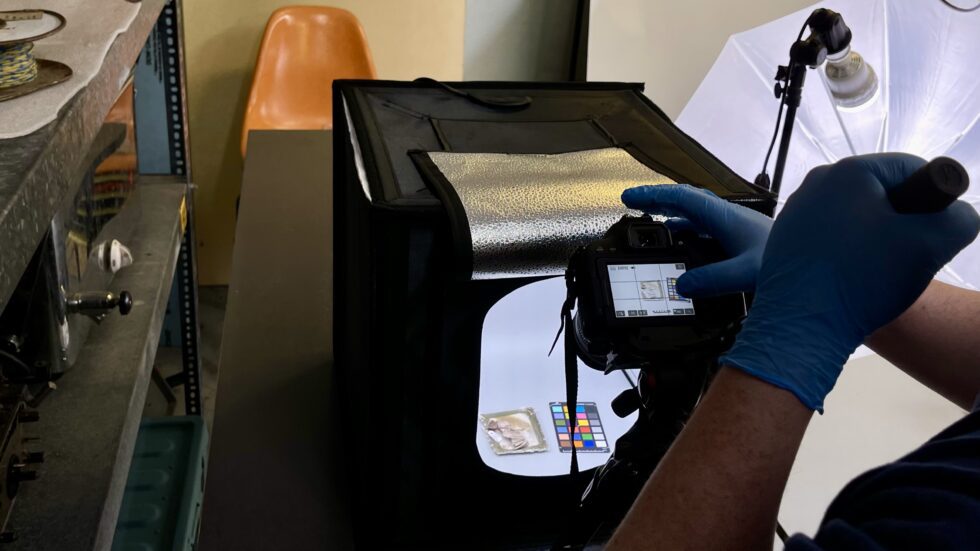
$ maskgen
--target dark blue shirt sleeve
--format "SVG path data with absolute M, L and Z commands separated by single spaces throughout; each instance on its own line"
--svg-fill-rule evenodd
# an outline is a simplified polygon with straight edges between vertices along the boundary
M 918 449 L 899 460 L 865 473 L 848 484 L 831 504 L 815 537 L 811 538 L 798 534 L 789 539 L 785 546 L 786 551 L 839 550 L 980 549 L 980 410 L 975 410 L 940 433 Z

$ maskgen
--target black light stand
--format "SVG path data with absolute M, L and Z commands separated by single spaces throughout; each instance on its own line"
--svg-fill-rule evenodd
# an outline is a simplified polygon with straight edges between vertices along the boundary
M 777 75 L 777 81 L 781 73 L 788 73 L 788 78 L 785 85 L 781 86 L 777 84 L 776 90 L 777 96 L 783 95 L 786 108 L 785 118 L 781 133 L 779 146 L 776 159 L 772 182 L 769 188 L 772 193 L 778 197 L 779 191 L 787 157 L 793 129 L 795 124 L 796 112 L 801 102 L 803 86 L 806 77 L 807 65 L 792 60 L 789 66 L 780 66 Z
M 765 165 L 755 180 L 756 184 L 769 189 L 774 195 L 778 196 L 798 107 L 801 101 L 807 68 L 815 68 L 824 63 L 828 54 L 834 54 L 849 47 L 852 36 L 841 15 L 828 9 L 816 9 L 808 18 L 797 40 L 790 49 L 790 62 L 788 66 L 779 66 L 777 70 L 775 92 L 776 97 L 781 99 L 781 108 L 786 107 L 786 117 L 783 124 L 773 177 L 770 184 Z M 805 40 L 801 37 L 808 26 L 812 32 Z M 766 155 L 766 166 L 770 155 Z M 780 124 L 777 117 L 777 129 Z M 770 143 L 770 154 L 773 147 Z

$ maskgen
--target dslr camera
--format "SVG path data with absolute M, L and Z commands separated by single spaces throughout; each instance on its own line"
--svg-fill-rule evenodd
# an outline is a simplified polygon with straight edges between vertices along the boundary
M 655 221 L 648 215 L 639 217 L 625 216 L 611 227 L 603 237 L 578 250 L 572 258 L 568 270 L 569 290 L 577 299 L 577 309 L 573 325 L 577 356 L 590 367 L 607 372 L 617 369 L 647 367 L 685 361 L 689 356 L 718 351 L 717 341 L 745 315 L 746 307 L 743 294 L 732 294 L 710 298 L 686 298 L 677 291 L 677 280 L 688 270 L 726 258 L 716 241 L 690 230 L 672 231 L 667 224 Z
M 608 374 L 617 370 L 627 370 L 632 385 L 613 401 L 612 410 L 622 418 L 638 411 L 636 423 L 616 441 L 613 455 L 595 473 L 579 503 L 569 533 L 554 549 L 578 549 L 594 538 L 612 533 L 681 429 L 717 370 L 717 357 L 730 347 L 747 311 L 746 297 L 740 293 L 707 298 L 686 298 L 677 291 L 677 281 L 686 271 L 727 258 L 718 242 L 688 229 L 676 229 L 647 216 L 625 216 L 608 229 L 603 237 L 575 251 L 565 274 L 568 296 L 561 313 L 565 335 L 565 373 L 569 404 L 575 404 L 577 393 L 577 359 Z M 573 473 L 578 469 L 573 450 Z

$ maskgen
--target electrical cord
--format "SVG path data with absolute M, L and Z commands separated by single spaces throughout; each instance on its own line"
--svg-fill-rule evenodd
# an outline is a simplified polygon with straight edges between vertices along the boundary
M 427 77 L 419 77 L 412 82 L 430 84 L 442 89 L 449 93 L 463 98 L 473 103 L 489 108 L 497 110 L 519 110 L 524 109 L 530 106 L 533 100 L 528 96 L 490 96 L 480 95 L 457 88 L 443 82 Z
M 980 9 L 980 2 L 973 6 L 968 8 L 961 7 L 954 4 L 949 0 L 940 0 L 950 8 L 956 11 L 963 13 L 968 13 L 973 12 Z
M 787 533 L 780 523 L 779 523 L 777 519 L 776 528 L 776 532 L 783 544 L 785 544 L 789 538 Z
M 32 53 L 34 45 L 31 41 L 7 46 L 0 46 L 0 89 L 24 84 L 33 80 L 37 77 L 38 71 L 37 63 Z
M 766 174 L 767 172 L 769 160 L 778 136 L 786 100 L 784 93 L 779 105 L 775 127 L 769 146 L 767 151 L 762 169 L 761 174 Z

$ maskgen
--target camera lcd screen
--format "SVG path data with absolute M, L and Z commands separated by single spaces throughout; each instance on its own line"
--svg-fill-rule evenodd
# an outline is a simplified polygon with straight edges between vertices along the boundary
M 663 264 L 611 264 L 607 266 L 614 316 L 618 318 L 651 317 L 695 315 L 694 306 L 690 299 L 682 297 L 676 290 L 677 279 L 686 271 L 684 263 L 665 263 Z

